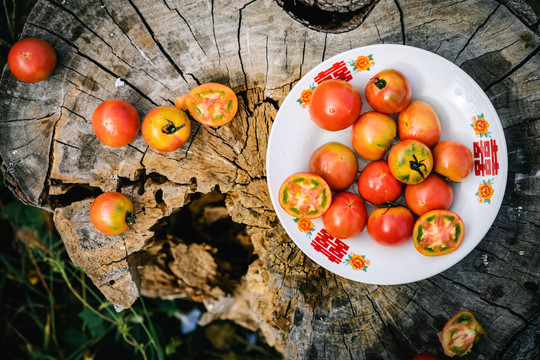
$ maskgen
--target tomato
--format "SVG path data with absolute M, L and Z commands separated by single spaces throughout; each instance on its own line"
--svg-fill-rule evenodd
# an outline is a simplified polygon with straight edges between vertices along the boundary
M 170 152 L 178 149 L 188 140 L 191 130 L 191 122 L 184 112 L 173 106 L 159 106 L 150 111 L 144 119 L 141 130 L 143 136 L 146 142 L 153 148 L 162 152 Z
M 411 88 L 408 80 L 402 72 L 392 69 L 387 69 L 380 72 L 370 79 L 367 84 L 365 90 L 366 101 L 374 110 L 388 114 L 397 113 L 403 110 L 409 103 L 411 99 Z
M 281 207 L 291 216 L 303 219 L 313 219 L 321 216 L 327 211 L 331 204 L 332 198 L 331 190 L 329 186 L 323 178 L 316 174 L 307 172 L 299 172 L 288 177 L 282 184 L 279 191 L 279 199 Z
M 424 143 L 429 147 L 432 148 L 439 142 L 441 135 L 441 127 L 439 119 L 433 108 L 426 102 L 418 100 L 412 100 L 404 110 L 399 113 L 397 123 L 399 140 L 414 139 Z
M 15 43 L 11 48 L 8 55 L 8 65 L 10 70 L 15 77 L 23 82 L 34 83 L 42 81 L 46 79 L 50 76 L 56 65 L 57 59 L 56 53 L 50 44 L 44 40 L 36 38 L 26 38 Z
M 471 351 L 473 344 L 477 343 L 487 337 L 487 335 L 481 324 L 477 320 L 471 312 L 467 311 L 460 311 L 449 320 L 438 334 L 439 339 L 443 348 L 445 355 L 452 357 L 456 355 L 463 356 Z
M 323 214 L 322 219 L 324 227 L 329 234 L 339 239 L 347 239 L 355 236 L 361 233 L 365 227 L 367 219 L 367 213 L 365 205 L 363 201 L 358 195 L 348 192 L 342 192 L 333 196 L 331 204 L 327 211 Z
M 472 152 L 464 145 L 456 141 L 446 140 L 441 142 L 433 149 L 434 165 L 434 171 L 454 182 L 462 182 L 472 172 L 474 164 Z
M 391 148 L 388 157 L 388 163 L 392 175 L 402 182 L 408 184 L 415 184 L 424 181 L 431 172 L 433 165 L 433 157 L 429 148 L 424 144 L 416 140 L 405 140 L 399 142 Z
M 440 360 L 438 357 L 429 353 L 421 353 L 412 358 L 411 360 Z
M 135 108 L 129 103 L 120 99 L 109 99 L 98 105 L 93 114 L 92 119 L 93 130 L 100 141 L 106 145 L 113 147 L 121 147 L 127 145 L 135 139 L 138 133 L 140 126 L 140 118 Z
M 465 229 L 462 219 L 454 212 L 447 210 L 432 210 L 425 213 L 415 222 L 413 233 L 413 241 L 417 250 L 424 255 L 429 256 L 435 256 L 447 254 L 456 250 L 461 244 L 464 237 Z
M 428 176 L 426 180 L 420 183 L 407 185 L 405 188 L 405 201 L 409 209 L 415 214 L 419 216 L 431 210 L 445 210 L 449 209 L 453 201 L 454 195 L 451 184 L 442 179 L 441 177 L 433 173 Z
M 358 171 L 358 161 L 353 151 L 343 144 L 335 142 L 331 142 L 321 146 L 314 151 L 309 161 L 309 166 L 310 172 L 317 174 L 324 178 L 332 190 L 339 191 L 346 189 L 354 182 Z
M 358 181 L 358 190 L 361 196 L 367 201 L 375 205 L 381 205 L 388 202 L 395 202 L 402 194 L 403 184 L 394 177 L 391 173 L 388 165 L 385 160 L 379 160 L 370 163 L 364 168 L 360 174 Z
M 392 142 L 396 135 L 396 123 L 391 117 L 386 114 L 373 111 L 369 111 L 361 115 L 352 127 L 351 140 L 353 147 L 360 156 L 367 160 L 372 161 L 382 159 L 390 147 Z
M 336 131 L 345 129 L 352 125 L 360 115 L 362 108 L 362 102 L 361 95 L 355 87 L 346 81 L 338 79 L 331 79 L 320 83 L 313 91 L 308 108 L 311 120 L 321 128 L 330 131 Z
M 380 207 L 374 210 L 369 216 L 367 224 L 367 229 L 370 237 L 380 244 L 387 246 L 398 246 L 406 242 L 411 236 L 413 232 L 414 219 L 410 210 L 403 206 L 399 205 L 398 206 Z
M 134 220 L 133 205 L 130 199 L 124 194 L 117 192 L 107 192 L 98 196 L 94 201 L 90 209 L 90 218 L 94 226 L 101 232 L 108 235 L 116 235 L 121 233 L 134 224 Z
M 190 115 L 197 121 L 204 125 L 215 127 L 226 124 L 234 118 L 238 108 L 238 100 L 236 95 L 232 89 L 225 85 L 217 83 L 206 83 L 195 88 L 186 95 L 178 97 L 175 101 L 175 106 L 184 111 L 189 111 Z

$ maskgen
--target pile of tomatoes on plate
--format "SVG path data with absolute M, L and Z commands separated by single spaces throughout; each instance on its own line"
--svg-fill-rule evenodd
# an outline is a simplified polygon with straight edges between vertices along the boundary
M 371 78 L 365 88 L 365 99 L 373 110 L 362 114 L 362 97 L 358 90 L 348 82 L 337 79 L 325 80 L 314 89 L 308 107 L 311 120 L 325 131 L 339 131 L 351 127 L 351 142 L 353 149 L 338 142 L 329 142 L 316 149 L 309 159 L 309 171 L 292 174 L 282 184 L 279 191 L 279 203 L 288 214 L 297 218 L 312 219 L 320 217 L 327 232 L 336 238 L 346 239 L 359 235 L 366 227 L 371 239 L 385 246 L 397 246 L 406 242 L 412 237 L 415 248 L 421 253 L 428 256 L 448 254 L 460 247 L 465 231 L 464 224 L 459 215 L 449 210 L 454 198 L 451 182 L 460 182 L 470 174 L 473 168 L 473 153 L 461 142 L 450 140 L 440 141 L 442 129 L 438 116 L 432 107 L 425 101 L 413 100 L 409 82 L 405 75 L 398 70 L 386 69 Z M 358 160 L 356 154 L 371 162 L 358 175 Z M 368 215 L 364 200 L 378 207 Z M 356 181 L 358 186 L 358 194 L 346 190 Z M 403 194 L 406 206 L 397 203 Z
M 223 125 L 232 120 L 238 110 L 238 101 L 235 93 L 227 86 L 216 83 L 206 83 L 195 88 L 186 95 L 179 96 L 174 102 L 175 106 L 159 106 L 150 111 L 144 119 L 141 127 L 139 114 L 132 104 L 122 99 L 108 99 L 97 106 L 92 115 L 92 124 L 95 135 L 105 145 L 116 148 L 125 146 L 135 140 L 140 130 L 144 139 L 150 147 L 161 152 L 169 152 L 177 150 L 186 143 L 191 133 L 191 121 L 185 111 L 194 119 L 204 125 L 214 127 Z M 36 38 L 28 38 L 19 41 L 12 46 L 8 55 L 8 66 L 15 77 L 23 82 L 36 83 L 47 79 L 52 73 L 56 65 L 57 57 L 53 48 L 47 41 Z M 135 223 L 132 202 L 125 194 L 117 192 L 107 192 L 98 196 L 91 206 L 90 213 L 91 221 L 98 230 L 108 235 L 120 234 Z

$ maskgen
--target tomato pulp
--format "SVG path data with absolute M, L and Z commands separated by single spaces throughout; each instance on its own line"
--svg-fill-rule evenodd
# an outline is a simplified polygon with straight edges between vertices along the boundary
M 134 220 L 133 205 L 130 199 L 124 194 L 117 192 L 107 192 L 98 196 L 94 201 L 90 209 L 90 218 L 94 226 L 101 232 L 108 235 L 116 235 L 121 233 L 134 224 Z
M 332 190 L 339 191 L 346 189 L 353 183 L 356 177 L 358 169 L 358 160 L 352 150 L 343 144 L 335 142 L 331 142 L 323 145 L 315 150 L 311 156 L 309 162 L 309 166 L 310 172 L 317 174 L 324 178 Z
M 329 208 L 332 200 L 332 196 L 330 187 L 322 177 L 316 174 L 307 172 L 301 172 L 289 176 L 282 184 L 279 191 L 279 199 L 281 207 L 291 216 L 303 219 L 312 219 L 322 216 Z
M 464 224 L 461 218 L 454 212 L 447 210 L 432 210 L 423 214 L 415 223 L 413 233 L 413 241 L 416 249 L 422 254 L 428 256 L 435 256 L 447 254 L 453 252 L 461 245 L 465 232 Z
M 11 48 L 8 55 L 8 65 L 10 70 L 15 77 L 23 82 L 34 83 L 42 81 L 46 79 L 50 76 L 56 65 L 57 59 L 56 53 L 50 44 L 44 40 L 36 38 L 26 38 L 15 43 Z
M 438 334 L 439 339 L 443 348 L 445 355 L 452 357 L 456 355 L 462 356 L 470 352 L 474 344 L 486 338 L 487 335 L 484 329 L 471 312 L 467 311 L 460 311 L 449 320 Z
M 120 99 L 109 99 L 98 105 L 92 116 L 92 124 L 94 132 L 100 141 L 106 145 L 113 147 L 119 147 L 127 145 L 135 139 L 138 133 L 140 126 L 140 118 L 138 113 L 134 107 L 129 103 Z
M 333 196 L 331 204 L 327 211 L 323 214 L 322 219 L 324 227 L 329 234 L 339 239 L 347 239 L 355 236 L 361 233 L 365 228 L 367 217 L 367 213 L 365 205 L 363 201 L 358 195 L 348 192 L 342 192 Z
M 160 106 L 150 111 L 144 119 L 141 130 L 143 137 L 148 144 L 153 148 L 162 152 L 169 152 L 174 151 L 181 147 L 189 138 L 191 131 L 191 122 L 184 112 L 173 106 Z

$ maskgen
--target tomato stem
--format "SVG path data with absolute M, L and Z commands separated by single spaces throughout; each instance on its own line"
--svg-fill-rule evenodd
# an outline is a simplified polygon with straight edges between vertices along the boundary
M 379 90 L 381 90 L 385 88 L 387 84 L 387 81 L 381 78 L 375 77 L 373 82 L 375 86 L 376 85 Z
M 129 211 L 126 213 L 126 217 L 125 220 L 130 230 L 135 223 L 135 214 L 133 212 Z
M 400 204 L 393 202 L 388 202 L 378 206 L 381 208 L 386 208 L 382 215 L 386 214 L 390 208 L 396 207 L 400 206 Z
M 410 169 L 417 172 L 421 175 L 422 179 L 425 179 L 425 176 L 421 169 L 423 166 L 427 173 L 427 168 L 425 164 L 423 164 L 423 161 L 425 160 L 418 161 L 418 160 L 414 153 L 413 156 L 412 154 L 414 160 L 410 160 L 409 163 Z
M 170 120 L 166 118 L 164 119 L 167 121 L 167 125 L 164 125 L 162 128 L 162 132 L 166 134 L 172 134 L 181 129 L 186 125 L 185 120 L 184 123 L 179 126 L 178 127 L 174 125 L 174 123 Z

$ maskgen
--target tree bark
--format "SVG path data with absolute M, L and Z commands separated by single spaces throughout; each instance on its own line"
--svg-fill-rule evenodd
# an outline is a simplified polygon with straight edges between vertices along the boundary
M 539 142 L 540 134 L 539 16 L 527 2 L 382 0 L 378 1 L 316 2 L 325 16 L 306 17 L 305 9 L 270 0 L 189 2 L 168 0 L 90 1 L 40 1 L 29 15 L 22 37 L 39 37 L 51 42 L 58 55 L 58 65 L 50 78 L 38 84 L 25 84 L 15 79 L 6 66 L 0 85 L 0 151 L 6 183 L 23 202 L 54 211 L 54 220 L 72 262 L 81 267 L 119 311 L 128 307 L 141 295 L 194 299 L 207 305 L 201 324 L 216 318 L 229 318 L 249 328 L 261 330 L 270 344 L 292 359 L 407 359 L 424 350 L 443 356 L 436 334 L 450 317 L 464 308 L 473 312 L 486 329 L 489 338 L 473 347 L 476 359 L 530 359 L 538 357 L 540 256 L 538 251 L 540 172 Z M 322 61 L 340 52 L 375 43 L 399 43 L 430 50 L 458 65 L 478 82 L 495 106 L 503 126 L 508 148 L 509 170 L 505 198 L 496 220 L 484 239 L 465 259 L 441 274 L 419 282 L 394 286 L 365 285 L 339 277 L 312 262 L 287 236 L 273 210 L 266 183 L 265 164 L 268 137 L 278 108 L 295 82 Z M 172 104 L 176 97 L 205 82 L 219 82 L 231 86 L 239 97 L 239 111 L 233 122 L 215 129 L 193 123 L 191 138 L 179 151 L 162 154 L 148 147 L 141 136 L 124 148 L 108 148 L 94 136 L 91 124 L 93 110 L 104 100 L 119 97 L 133 104 L 143 118 L 153 107 Z M 196 200 L 216 205 L 205 216 L 203 203 L 194 213 L 212 218 L 214 222 L 228 216 L 246 228 L 236 234 L 240 248 L 252 250 L 248 268 L 229 276 L 233 262 L 222 257 L 219 246 L 207 239 L 189 240 L 181 229 L 174 233 L 160 231 L 175 214 Z M 93 228 L 88 215 L 93 198 L 104 191 L 120 191 L 133 199 L 137 221 L 133 228 L 120 235 L 107 237 Z

